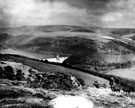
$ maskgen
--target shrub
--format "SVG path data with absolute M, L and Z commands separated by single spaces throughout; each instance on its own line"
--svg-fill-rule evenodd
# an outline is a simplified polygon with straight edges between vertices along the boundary
M 16 72 L 16 79 L 18 80 L 22 80 L 24 78 L 24 74 L 21 69 L 18 69 Z
M 100 88 L 100 83 L 99 85 L 98 81 L 94 81 L 93 85 L 97 88 Z
M 4 69 L 5 73 L 4 74 L 5 78 L 12 80 L 13 80 L 15 75 L 14 72 L 13 68 L 10 66 L 5 66 Z
M 2 67 L 0 67 L 0 78 L 3 78 L 4 76 L 4 69 L 3 71 Z

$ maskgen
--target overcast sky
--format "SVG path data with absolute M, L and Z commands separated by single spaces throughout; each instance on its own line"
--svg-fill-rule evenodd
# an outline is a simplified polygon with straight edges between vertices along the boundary
M 0 27 L 6 27 L 10 26 L 11 27 L 27 25 L 72 25 L 89 26 L 106 27 L 106 28 L 110 27 L 115 28 L 135 28 L 135 0 L 0 0 Z

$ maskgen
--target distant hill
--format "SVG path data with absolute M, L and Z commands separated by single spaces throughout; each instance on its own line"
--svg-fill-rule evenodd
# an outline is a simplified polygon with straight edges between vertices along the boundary
M 47 33 L 56 32 L 75 32 L 90 33 L 98 33 L 102 34 L 109 35 L 116 37 L 121 37 L 121 36 L 135 33 L 135 29 L 129 28 L 110 28 L 94 27 L 85 27 L 79 26 L 63 25 L 47 25 L 43 26 L 25 26 L 10 28 L 0 28 L 0 32 L 3 33 L 7 33 L 14 36 L 23 35 L 34 35 Z
M 130 34 L 134 34 L 135 33 L 135 29 L 125 28 L 121 29 L 123 28 L 119 29 L 114 29 L 111 31 L 112 35 L 121 36 Z
M 3 33 L 8 33 L 14 36 L 23 35 L 32 35 L 36 34 L 40 33 L 39 34 L 43 33 L 54 32 L 61 32 L 59 31 L 66 32 L 86 32 L 93 33 L 95 28 L 92 28 L 77 26 L 61 25 L 50 25 L 46 26 L 24 26 L 12 28 L 1 28 L 0 31 Z
M 97 50 L 96 47 L 96 43 L 92 40 L 83 38 L 75 37 L 51 37 L 53 38 L 46 37 L 48 38 L 44 37 L 37 37 L 33 39 L 28 38 L 29 41 L 26 42 L 22 44 L 18 43 L 14 44 L 16 43 L 12 41 L 11 45 L 13 45 L 19 48 L 29 49 L 33 49 L 33 48 L 37 51 L 50 51 L 70 54 L 74 53 L 85 52 L 85 51 L 90 52 L 95 52 Z M 19 40 L 22 38 L 18 37 L 15 39 Z M 22 43 L 24 40 L 26 39 L 22 40 Z
M 124 35 L 128 35 L 130 33 L 134 34 L 135 30 L 135 29 L 128 29 L 124 28 L 118 29 L 110 28 L 90 27 L 71 26 L 67 25 L 52 25 L 48 26 L 25 26 L 13 28 L 6 28 L 0 29 L 2 35 L 0 40 L 1 42 L 6 44 L 10 47 L 15 47 L 19 49 L 27 50 L 37 52 L 43 53 L 47 51 L 51 52 L 67 54 L 72 55 L 75 60 L 76 57 L 76 60 L 71 61 L 89 64 L 89 62 L 94 61 L 92 60 L 105 62 L 110 57 L 115 56 L 117 56 L 113 58 L 118 58 L 119 54 L 129 54 L 135 51 L 134 44 L 127 42 L 126 41 Z M 11 34 L 14 36 L 12 37 L 7 34 Z M 134 38 L 134 35 L 131 37 Z M 115 59 L 112 61 L 116 61 Z M 107 55 L 108 57 L 105 56 Z
M 117 40 L 113 40 L 104 38 L 96 39 L 85 38 L 75 37 L 61 37 L 63 36 L 55 37 L 41 37 L 23 36 L 18 36 L 13 38 L 12 38 L 7 42 L 8 46 L 12 46 L 17 48 L 18 49 L 19 49 L 43 53 L 47 51 L 50 52 L 54 52 L 60 54 L 65 54 L 72 55 L 72 62 L 77 63 L 84 63 L 88 64 L 94 61 L 97 61 L 104 62 L 108 61 L 109 57 L 112 57 L 112 55 L 116 56 L 113 61 L 116 61 L 115 58 L 117 59 L 120 53 L 121 54 L 128 54 L 132 53 L 132 51 L 131 47 L 126 44 L 124 44 L 121 42 Z

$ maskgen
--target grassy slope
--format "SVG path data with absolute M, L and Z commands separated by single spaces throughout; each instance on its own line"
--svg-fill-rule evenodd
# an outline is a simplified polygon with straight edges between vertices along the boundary
M 50 91 L 39 88 L 38 89 L 25 87 L 22 86 L 21 82 L 16 82 L 20 85 L 12 85 L 16 83 L 15 82 L 7 80 L 0 80 L 0 107 L 9 108 L 12 106 L 12 107 L 21 108 L 30 108 L 28 107 L 35 108 L 41 108 L 45 107 L 50 108 L 48 102 L 56 101 L 55 100 L 56 98 L 60 96 L 68 97 L 69 96 L 78 97 L 78 96 L 82 98 L 83 97 L 87 99 L 91 102 L 91 100 L 94 104 L 94 108 L 104 107 L 105 108 L 128 108 L 130 105 L 130 108 L 134 108 L 135 106 L 135 102 L 134 98 L 135 96 L 134 94 L 130 95 L 122 92 L 120 93 L 114 93 L 109 89 L 98 89 L 89 87 L 88 89 L 83 89 L 83 90 L 67 92 L 65 91 Z M 104 80 L 97 77 L 86 74 L 87 73 L 81 74 L 80 73 L 82 71 L 76 71 L 72 69 L 64 68 L 60 66 L 57 66 L 49 64 L 39 62 L 31 59 L 27 59 L 27 60 L 22 57 L 8 56 L 9 57 L 8 59 L 23 63 L 27 65 L 29 65 L 35 68 L 44 72 L 47 70 L 47 71 L 51 71 L 55 72 L 57 71 L 64 72 L 68 72 L 75 73 L 76 76 L 78 72 L 81 78 L 83 78 L 85 74 L 89 79 L 89 83 L 91 83 L 91 80 L 95 80 L 102 81 Z M 63 102 L 64 102 L 64 100 L 60 101 Z M 5 106 L 8 105 L 8 107 Z M 58 105 L 57 101 L 56 102 Z M 21 84 L 21 88 L 20 86 Z
M 42 72 L 46 72 L 44 71 L 51 72 L 63 72 L 70 73 L 76 76 L 77 77 L 78 77 L 85 80 L 86 84 L 86 85 L 90 85 L 94 82 L 93 81 L 97 80 L 103 84 L 104 83 L 108 84 L 108 81 L 107 80 L 109 80 L 112 75 L 108 75 L 104 74 L 91 71 L 82 69 L 83 68 L 80 68 L 72 66 L 66 66 L 66 68 L 57 64 L 58 63 L 54 63 L 54 66 L 52 62 L 51 64 L 49 63 L 43 63 L 36 60 L 26 58 L 26 57 L 17 56 L 7 55 L 2 56 L 1 54 L 2 59 L 3 57 L 7 59 L 14 60 L 16 62 L 22 63 L 29 66 L 34 68 Z M 128 88 L 127 87 L 131 90 L 129 91 L 135 91 L 135 81 L 133 80 L 123 78 L 115 76 L 113 76 L 115 79 L 116 83 L 117 83 L 124 87 L 124 88 Z M 106 80 L 104 80 L 104 79 L 108 79 Z M 92 79 L 92 83 L 91 81 Z M 96 76 L 98 77 L 95 77 Z
M 60 106 L 59 108 L 64 108 L 65 106 L 65 102 L 67 106 L 69 105 L 71 106 L 73 104 L 80 105 L 80 104 L 84 106 L 84 103 L 80 102 L 76 97 L 79 97 L 87 100 L 87 102 L 91 102 L 94 104 L 94 108 L 134 108 L 135 106 L 135 99 L 134 101 L 135 96 L 134 94 L 130 95 L 123 93 L 115 93 L 113 92 L 109 89 L 102 89 L 91 88 L 75 91 L 57 91 L 53 90 L 53 91 L 40 88 L 30 88 L 23 86 L 24 85 L 20 82 L 17 83 L 20 84 L 16 86 L 13 81 L 7 80 L 0 80 L 0 107 L 3 108 L 53 108 L 56 104 Z M 61 97 L 61 96 L 66 98 L 67 97 L 69 101 L 69 97 L 73 97 L 71 98 L 70 99 L 70 103 L 69 103 L 62 98 L 62 100 L 56 102 L 57 98 Z M 90 108 L 92 107 L 88 106 L 84 108 Z M 72 100 L 72 98 L 74 98 L 77 100 Z M 75 101 L 76 101 L 76 103 L 72 103 Z M 61 105 L 63 105 L 64 103 L 64 106 Z M 76 107 L 78 107 L 77 105 Z M 72 107 L 68 107 L 70 108 Z
M 7 80 L 0 79 L 0 108 L 52 108 L 49 105 L 48 101 L 49 101 L 55 97 L 56 97 L 55 93 L 50 92 L 42 89 L 37 89 L 26 87 L 25 88 L 24 83 L 17 81 L 17 85 L 15 85 L 15 81 Z
M 69 73 L 75 76 L 84 80 L 86 84 L 86 85 L 90 85 L 90 87 L 93 83 L 93 82 L 97 80 L 98 81 L 102 84 L 105 83 L 107 85 L 108 85 L 108 81 L 102 78 L 95 76 L 92 75 L 84 72 L 72 69 L 67 68 L 60 66 L 50 64 L 44 63 L 30 59 L 23 58 L 21 57 L 9 56 L 8 60 L 9 59 L 10 59 L 16 62 L 21 63 L 25 65 L 29 66 L 41 72 L 60 72 Z
M 66 37 L 62 36 L 54 37 L 34 37 L 28 36 L 28 39 L 27 36 L 18 36 L 20 37 L 15 37 L 9 40 L 8 44 L 11 45 L 15 46 L 20 49 L 30 50 L 33 51 L 42 52 L 49 51 L 58 53 L 71 54 L 75 54 L 80 55 L 83 60 L 83 63 L 88 62 L 90 61 L 88 60 L 95 60 L 105 62 L 103 61 L 110 62 L 109 57 L 116 56 L 115 58 L 117 59 L 119 54 L 120 54 L 120 49 L 123 54 L 127 54 L 131 53 L 131 50 L 130 50 L 124 46 L 121 45 L 121 43 L 117 43 L 113 41 L 109 41 L 109 40 L 104 38 L 95 36 L 95 38 L 91 37 L 87 37 L 83 36 L 86 38 L 74 37 Z M 117 61 L 115 60 L 111 60 L 112 62 Z M 121 61 L 125 61 L 123 58 Z M 111 48 L 111 50 L 113 51 L 109 52 Z M 20 39 L 21 41 L 21 42 L 19 41 Z M 108 59 L 108 60 L 106 59 L 107 57 Z M 84 61 L 87 60 L 89 61 Z M 88 58 L 87 56 L 88 54 Z

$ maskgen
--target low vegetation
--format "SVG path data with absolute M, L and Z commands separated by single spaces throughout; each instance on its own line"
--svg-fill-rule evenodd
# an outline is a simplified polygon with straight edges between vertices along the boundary
M 57 72 L 53 73 L 49 72 L 43 73 L 38 73 L 35 71 L 31 69 L 29 70 L 29 74 L 26 78 L 25 75 L 26 74 L 21 71 L 23 70 L 17 69 L 16 73 L 14 70 L 11 66 L 5 66 L 3 70 L 1 66 L 0 69 L 0 79 L 16 80 L 21 81 L 26 81 L 28 85 L 26 85 L 26 86 L 34 88 L 40 88 L 49 89 L 53 89 L 70 90 L 75 89 L 82 86 L 81 83 L 83 84 L 83 80 L 79 79 L 78 81 L 74 76 L 62 73 Z M 79 82 L 80 81 L 82 82 Z
M 24 73 L 22 73 L 22 72 L 19 68 L 15 73 L 14 70 L 11 66 L 5 66 L 4 69 L 1 67 L 0 68 L 0 78 L 3 79 L 16 80 L 22 80 L 24 77 Z
M 110 79 L 112 76 L 115 80 L 117 84 L 119 84 L 124 88 L 129 88 L 131 92 L 135 92 L 135 81 L 133 80 L 128 79 L 119 77 L 113 75 L 109 75 L 101 73 L 97 71 L 95 72 L 96 71 L 91 71 L 88 69 L 84 69 L 80 67 L 76 67 L 78 66 L 68 64 L 67 66 L 67 64 L 53 63 L 47 61 L 46 63 L 48 64 L 52 64 L 65 67 L 72 69 L 73 69 L 77 70 L 82 71 L 89 74 L 103 78 L 109 81 L 110 81 Z M 28 59 L 30 59 L 30 58 L 23 57 L 18 55 L 17 56 L 15 55 L 0 55 L 0 57 L 4 59 L 5 60 L 7 60 L 8 58 L 8 60 L 12 58 L 13 57 L 18 57 Z M 35 61 L 35 59 L 32 59 L 33 60 Z M 38 59 L 37 61 L 39 61 Z

